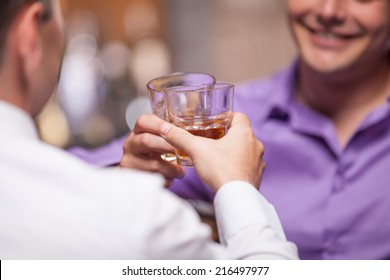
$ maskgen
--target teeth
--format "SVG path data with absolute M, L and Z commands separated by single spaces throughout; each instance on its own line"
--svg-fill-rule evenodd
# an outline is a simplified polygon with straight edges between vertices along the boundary
M 326 32 L 318 32 L 319 35 L 328 39 L 334 39 L 338 38 L 338 36 L 332 33 Z

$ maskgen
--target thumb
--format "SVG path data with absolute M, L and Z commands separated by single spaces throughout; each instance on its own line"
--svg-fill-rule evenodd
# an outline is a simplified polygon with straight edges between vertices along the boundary
M 249 119 L 245 114 L 236 112 L 237 113 L 234 113 L 232 120 L 232 127 L 237 126 L 244 126 L 251 127 L 251 123 Z
M 176 148 L 184 151 L 189 154 L 188 147 L 192 147 L 194 143 L 195 140 L 196 142 L 196 137 L 191 134 L 185 130 L 168 123 L 165 122 L 165 123 L 161 125 L 159 131 L 161 136 L 170 144 Z

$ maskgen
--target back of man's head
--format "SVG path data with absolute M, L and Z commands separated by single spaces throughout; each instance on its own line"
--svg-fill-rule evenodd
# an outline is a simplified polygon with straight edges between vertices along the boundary
M 12 24 L 18 14 L 23 8 L 26 4 L 27 5 L 31 4 L 35 2 L 41 2 L 45 8 L 45 12 L 42 16 L 41 20 L 46 20 L 50 18 L 51 14 L 51 0 L 0 0 L 0 68 L 1 68 L 4 56 L 6 45 L 6 41 L 7 35 Z

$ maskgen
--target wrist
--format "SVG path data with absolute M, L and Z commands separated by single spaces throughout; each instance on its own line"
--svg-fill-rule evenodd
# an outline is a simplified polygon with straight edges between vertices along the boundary
M 228 186 L 237 186 L 235 187 L 245 186 L 246 188 L 248 187 L 252 187 L 258 190 L 258 187 L 256 186 L 252 183 L 247 180 L 239 179 L 233 179 L 235 180 L 230 180 L 223 183 L 218 186 L 220 187 L 213 189 L 217 192 L 223 188 L 227 187 Z

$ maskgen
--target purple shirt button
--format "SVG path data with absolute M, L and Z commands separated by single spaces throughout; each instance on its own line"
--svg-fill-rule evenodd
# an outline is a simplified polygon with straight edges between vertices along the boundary
M 342 245 L 336 241 L 332 241 L 334 242 L 331 242 L 327 248 L 325 248 L 325 253 L 329 254 L 330 255 L 334 255 L 340 252 L 341 250 L 342 252 Z
M 346 181 L 344 177 L 340 175 L 336 175 L 335 179 L 334 184 L 333 190 L 337 192 L 343 190 L 346 186 Z

